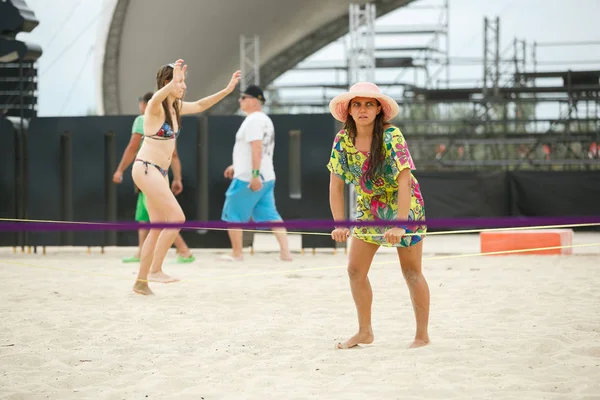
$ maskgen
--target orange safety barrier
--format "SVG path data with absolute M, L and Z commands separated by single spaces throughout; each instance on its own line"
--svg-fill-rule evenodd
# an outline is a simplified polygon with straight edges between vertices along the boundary
M 573 230 L 569 229 L 549 229 L 545 230 L 528 230 L 500 231 L 480 232 L 480 245 L 482 253 L 534 249 L 562 246 L 568 246 L 572 245 L 573 239 Z M 542 250 L 537 250 L 515 253 L 513 254 L 538 255 L 568 255 L 572 254 L 572 247 L 561 248 Z

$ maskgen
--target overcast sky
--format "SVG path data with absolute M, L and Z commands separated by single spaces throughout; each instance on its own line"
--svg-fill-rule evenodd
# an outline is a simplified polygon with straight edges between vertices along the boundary
M 39 61 L 39 116 L 72 115 L 83 115 L 96 108 L 96 76 L 94 54 L 98 29 L 105 3 L 101 0 L 25 0 L 41 24 L 30 34 L 21 34 L 18 38 L 39 44 L 44 52 Z M 515 36 L 530 42 L 583 41 L 600 41 L 600 32 L 597 8 L 600 0 L 450 0 L 450 57 L 481 57 L 483 53 L 483 17 L 501 17 L 501 49 L 509 46 Z M 600 60 L 600 46 L 571 46 L 573 47 L 540 48 L 538 56 L 539 61 Z M 377 23 L 385 26 L 434 22 L 436 15 L 423 11 L 399 10 L 385 16 Z M 481 67 L 468 69 L 463 67 L 452 71 L 452 78 L 481 76 Z M 595 64 L 562 64 L 559 69 L 600 69 L 600 62 Z M 317 53 L 312 59 L 325 59 L 336 53 L 334 44 L 329 50 Z M 293 75 L 289 74 L 278 81 L 289 82 L 296 79 Z M 417 4 L 441 3 L 440 0 L 420 0 Z

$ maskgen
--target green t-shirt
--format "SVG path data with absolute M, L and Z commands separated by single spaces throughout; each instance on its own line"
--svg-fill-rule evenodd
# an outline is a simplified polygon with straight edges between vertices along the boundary
M 143 122 L 144 116 L 140 115 L 135 118 L 135 119 L 133 123 L 132 130 L 132 134 L 137 134 L 142 135 L 144 134 L 143 129 Z
M 139 146 L 138 151 L 140 150 L 143 140 L 144 133 L 143 129 L 144 115 L 140 115 L 135 118 L 135 119 L 133 123 L 132 130 L 132 134 L 138 134 L 142 136 L 142 139 Z

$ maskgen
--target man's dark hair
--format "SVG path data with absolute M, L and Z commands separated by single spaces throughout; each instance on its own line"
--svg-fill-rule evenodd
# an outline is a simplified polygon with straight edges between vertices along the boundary
M 138 100 L 145 103 L 148 103 L 151 98 L 152 98 L 153 94 L 152 92 L 148 92 L 142 96 L 142 97 Z

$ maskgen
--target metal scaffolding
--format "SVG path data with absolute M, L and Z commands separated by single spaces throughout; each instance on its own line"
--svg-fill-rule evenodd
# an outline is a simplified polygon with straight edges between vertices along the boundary
M 364 81 L 374 82 L 375 78 L 375 26 L 376 12 L 375 5 L 371 3 L 367 3 L 362 7 L 358 4 L 350 4 L 349 9 L 349 30 L 350 45 L 348 51 L 348 67 L 349 65 L 348 81 L 349 87 L 357 82 Z
M 499 95 L 500 75 L 500 21 L 498 16 L 493 20 L 484 17 L 484 38 L 483 61 L 483 95 L 485 99 L 497 100 Z
M 432 87 L 441 81 L 448 81 L 450 77 L 449 62 L 449 0 L 437 0 L 433 4 L 415 4 L 411 3 L 404 8 L 418 15 L 424 15 L 419 20 L 431 20 L 426 23 L 413 24 L 402 22 L 391 24 L 377 25 L 376 20 L 377 12 L 375 4 L 369 2 L 362 8 L 357 4 L 351 5 L 349 11 L 349 34 L 341 38 L 332 45 L 335 51 L 344 54 L 339 60 L 317 61 L 303 61 L 287 72 L 286 76 L 299 76 L 299 81 L 287 84 L 276 81 L 267 88 L 271 98 L 277 98 L 277 111 L 285 113 L 312 112 L 326 112 L 329 100 L 359 80 L 370 80 L 388 92 L 392 90 L 401 96 L 404 87 L 416 84 Z M 316 77 L 308 83 L 299 83 L 312 74 Z M 376 76 L 396 76 L 391 81 L 386 77 L 384 81 Z M 445 73 L 446 79 L 438 79 Z
M 250 84 L 260 85 L 260 68 L 259 45 L 259 37 L 256 35 L 249 37 L 242 35 L 240 38 L 240 63 L 241 61 L 240 69 L 241 73 L 240 86 L 241 91 L 244 91 Z
M 330 99 L 358 80 L 371 80 L 401 104 L 401 113 L 394 122 L 411 142 L 411 153 L 424 169 L 600 169 L 600 59 L 556 60 L 558 46 L 588 46 L 591 54 L 597 54 L 600 41 L 539 43 L 516 38 L 505 46 L 500 45 L 500 17 L 484 18 L 481 36 L 484 40 L 482 57 L 450 57 L 448 41 L 448 0 L 438 0 L 427 7 L 441 9 L 440 17 L 435 25 L 407 25 L 403 22 L 392 26 L 373 25 L 374 34 L 368 34 L 363 10 L 362 32 L 358 28 L 356 8 L 350 8 L 351 34 L 339 42 L 345 45 L 346 60 L 301 63 L 290 73 L 300 73 L 301 78 L 315 71 L 322 76 L 329 72 L 329 81 L 300 79 L 288 85 L 272 85 L 271 89 L 278 93 L 288 92 L 293 94 L 278 96 L 278 110 L 285 113 L 310 112 L 327 112 Z M 552 51 L 553 61 L 544 61 L 542 51 Z M 450 66 L 453 76 L 464 75 L 461 79 L 450 79 Z M 429 40 L 418 44 L 416 37 Z M 460 73 L 464 67 L 470 72 Z M 446 71 L 446 79 L 439 75 Z

